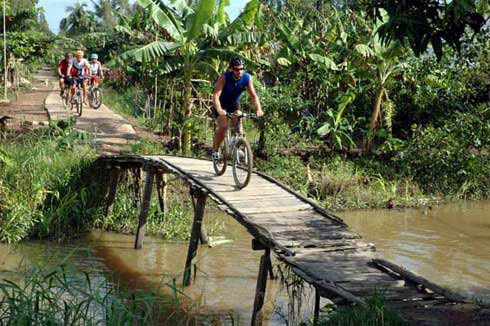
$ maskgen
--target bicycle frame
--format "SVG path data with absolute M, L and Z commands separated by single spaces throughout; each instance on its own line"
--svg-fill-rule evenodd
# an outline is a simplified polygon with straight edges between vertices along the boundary
M 227 128 L 227 132 L 225 136 L 225 146 L 227 155 L 230 155 L 237 142 L 238 138 L 245 135 L 242 132 L 242 128 L 241 119 L 248 116 L 248 115 L 244 114 L 237 116 L 236 115 L 227 113 L 228 121 L 228 125 L 230 125 L 230 123 L 234 117 L 238 117 L 236 123 L 233 127 L 233 136 L 231 133 L 230 127 Z

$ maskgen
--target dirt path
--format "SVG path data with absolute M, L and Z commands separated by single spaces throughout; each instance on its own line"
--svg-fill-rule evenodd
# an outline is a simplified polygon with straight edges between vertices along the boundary
M 121 116 L 111 111 L 107 106 L 103 105 L 96 110 L 84 105 L 82 116 L 78 117 L 74 111 L 65 109 L 59 95 L 59 88 L 55 87 L 47 96 L 45 102 L 45 107 L 49 120 L 66 120 L 73 119 L 76 121 L 74 127 L 77 130 L 87 132 L 93 135 L 95 143 L 101 153 L 116 153 L 120 151 L 122 147 L 137 139 L 136 132 L 129 122 Z
M 50 69 L 46 68 L 37 73 L 32 80 L 32 86 L 31 90 L 19 93 L 19 98 L 8 103 L 0 105 L 0 117 L 5 116 L 11 117 L 5 122 L 9 128 L 16 128 L 25 124 L 34 125 L 44 124 L 48 122 L 48 116 L 44 108 L 44 102 L 46 98 L 56 85 L 57 80 L 53 73 Z
M 93 141 L 101 153 L 116 153 L 131 142 L 137 139 L 136 132 L 130 123 L 121 116 L 111 111 L 107 106 L 103 105 L 97 110 L 85 106 L 81 117 L 76 116 L 74 111 L 66 110 L 61 101 L 59 94 L 58 80 L 51 68 L 43 68 L 34 77 L 32 83 L 32 89 L 28 91 L 20 93 L 18 99 L 6 104 L 0 105 L 0 123 L 4 124 L 10 129 L 19 129 L 25 126 L 34 126 L 45 125 L 50 121 L 75 119 L 74 129 L 81 131 L 88 132 L 94 136 Z M 9 119 L 1 119 L 7 117 Z

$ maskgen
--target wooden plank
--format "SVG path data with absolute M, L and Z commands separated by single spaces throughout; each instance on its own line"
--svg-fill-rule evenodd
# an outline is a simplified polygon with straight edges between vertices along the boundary
M 256 214 L 260 213 L 287 212 L 307 210 L 311 209 L 311 207 L 307 204 L 296 204 L 298 205 L 286 206 L 282 206 L 274 207 L 276 206 L 264 207 L 256 207 L 251 205 L 247 207 L 248 206 L 240 206 L 234 208 L 236 208 L 241 212 L 244 214 Z
M 328 292 L 332 293 L 347 300 L 347 301 L 352 302 L 358 304 L 364 304 L 364 299 L 359 298 L 345 290 L 335 284 L 323 281 L 318 281 L 311 277 L 306 273 L 302 270 L 294 267 L 292 267 L 292 271 L 305 280 L 316 287 Z
M 453 301 L 458 302 L 467 302 L 467 300 L 462 296 L 448 289 L 443 288 L 414 273 L 409 271 L 402 267 L 388 261 L 381 259 L 373 259 L 373 263 L 383 268 L 388 269 L 398 274 L 402 277 L 415 283 L 420 284 L 429 289 L 444 296 Z
M 228 201 L 233 204 L 239 203 L 262 202 L 269 202 L 277 200 L 294 199 L 292 200 L 296 199 L 292 196 L 288 194 L 284 194 L 273 195 L 263 196 L 259 194 L 257 194 L 250 196 L 246 197 L 244 196 L 240 198 L 240 197 L 229 199 Z

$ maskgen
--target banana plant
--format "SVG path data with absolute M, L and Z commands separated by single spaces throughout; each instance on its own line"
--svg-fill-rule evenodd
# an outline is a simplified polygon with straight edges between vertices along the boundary
M 328 137 L 332 147 L 341 150 L 346 148 L 356 146 L 350 135 L 352 134 L 354 125 L 350 123 L 348 119 L 343 116 L 344 111 L 349 104 L 353 102 L 356 96 L 353 92 L 348 92 L 342 95 L 341 94 L 337 111 L 329 110 L 327 111 L 328 121 L 316 131 L 319 135 Z
M 247 33 L 247 27 L 254 22 L 253 18 L 257 13 L 261 3 L 257 0 L 252 0 L 248 2 L 243 13 L 233 22 L 227 25 L 227 17 L 224 9 L 229 4 L 229 0 L 220 0 L 216 11 L 217 0 L 198 0 L 190 2 L 182 0 L 137 0 L 138 4 L 150 12 L 152 19 L 160 29 L 166 31 L 158 39 L 146 45 L 129 51 L 125 55 L 142 62 L 146 62 L 161 58 L 165 72 L 178 71 L 183 79 L 183 89 L 182 106 L 184 119 L 183 128 L 182 153 L 189 153 L 191 147 L 192 113 L 192 91 L 191 80 L 196 77 L 201 78 L 204 70 L 210 66 L 205 64 L 207 59 L 211 57 L 225 57 L 233 53 L 233 42 L 225 43 L 226 39 L 238 32 Z M 221 41 L 213 43 L 209 43 L 210 37 L 203 32 L 215 16 L 217 10 L 217 22 L 220 27 L 215 37 Z M 197 71 L 200 75 L 196 76 Z
M 385 122 L 388 128 L 391 129 L 391 120 L 394 108 L 389 97 L 389 93 L 386 87 L 387 83 L 393 75 L 402 71 L 406 68 L 406 64 L 400 59 L 403 55 L 404 51 L 400 43 L 395 41 L 387 45 L 382 42 L 377 32 L 377 28 L 384 22 L 378 21 L 372 33 L 370 44 L 366 45 L 359 45 L 356 49 L 364 58 L 368 60 L 374 74 L 375 84 L 375 96 L 373 109 L 365 143 L 365 152 L 370 152 L 372 148 L 376 131 L 381 124 L 382 112 L 385 115 Z M 383 107 L 385 112 L 382 111 Z

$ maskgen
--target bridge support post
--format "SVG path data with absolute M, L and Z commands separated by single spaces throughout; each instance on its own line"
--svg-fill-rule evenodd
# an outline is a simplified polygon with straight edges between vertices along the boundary
M 165 172 L 159 171 L 156 174 L 156 185 L 159 204 L 160 209 L 163 215 L 164 222 L 165 220 L 166 222 L 168 212 L 167 199 L 167 175 Z
M 134 249 L 141 249 L 142 247 L 143 240 L 147 219 L 150 203 L 152 191 L 153 182 L 154 174 L 154 169 L 150 168 L 146 170 L 146 175 L 143 196 L 140 212 L 138 228 L 136 233 Z
M 267 248 L 262 256 L 261 256 L 257 281 L 253 310 L 251 324 L 253 326 L 257 326 L 262 324 L 262 319 L 260 315 L 264 302 L 266 290 L 267 282 L 267 276 L 268 272 L 271 268 L 270 249 Z
M 255 250 L 265 250 L 266 256 L 267 254 L 268 264 L 268 270 L 269 276 L 271 280 L 275 279 L 272 263 L 270 256 L 270 249 L 262 244 L 261 242 L 256 239 L 252 239 L 252 249 Z
M 120 173 L 120 169 L 117 165 L 116 167 L 112 168 L 110 172 L 109 188 L 108 195 L 106 203 L 105 210 L 104 214 L 106 217 L 112 214 L 113 206 L 115 201 Z
M 209 239 L 207 235 L 207 232 L 203 221 L 201 224 L 200 235 L 199 239 L 201 244 L 207 244 L 209 243 Z M 191 184 L 190 189 L 190 193 L 194 210 L 196 210 L 196 200 L 194 194 L 194 190 Z
M 192 260 L 196 257 L 198 248 L 204 214 L 205 206 L 207 197 L 207 193 L 199 189 L 191 188 L 191 193 L 193 202 L 194 202 L 194 196 L 196 199 L 194 206 L 194 219 L 191 232 L 191 236 L 189 244 L 188 251 L 184 273 L 183 281 L 183 285 L 188 287 L 191 283 L 192 265 Z
M 319 290 L 315 288 L 315 298 L 314 313 L 313 326 L 317 326 L 319 321 L 320 302 L 320 297 Z

